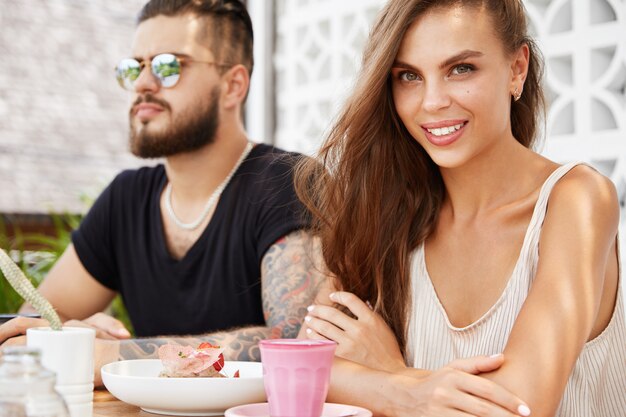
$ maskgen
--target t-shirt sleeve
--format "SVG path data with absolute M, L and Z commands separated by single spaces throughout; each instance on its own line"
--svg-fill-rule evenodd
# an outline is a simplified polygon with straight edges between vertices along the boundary
M 256 190 L 264 194 L 264 203 L 259 215 L 257 230 L 257 240 L 258 244 L 257 251 L 260 264 L 268 248 L 282 237 L 294 231 L 307 228 L 309 224 L 305 208 L 296 195 L 294 184 L 294 170 L 295 166 L 302 156 L 289 153 L 275 154 L 267 167 L 267 174 L 263 185 Z
M 115 254 L 113 248 L 113 241 L 112 232 L 114 195 L 119 182 L 119 176 L 101 193 L 81 223 L 78 229 L 72 233 L 72 241 L 79 259 L 85 269 L 100 283 L 113 290 L 118 290 L 118 281 L 116 269 Z

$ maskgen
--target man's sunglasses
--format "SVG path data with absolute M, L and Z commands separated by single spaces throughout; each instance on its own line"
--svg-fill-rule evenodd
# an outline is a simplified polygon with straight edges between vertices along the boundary
M 151 59 L 150 64 L 151 72 L 158 80 L 161 86 L 167 88 L 175 86 L 180 77 L 181 67 L 184 62 L 202 63 L 227 68 L 233 66 L 214 62 L 196 60 L 186 57 L 180 57 L 170 53 L 164 53 L 155 56 Z M 141 61 L 131 58 L 127 58 L 120 61 L 115 70 L 117 80 L 121 87 L 127 90 L 134 90 L 134 84 L 137 79 L 146 65 L 146 61 Z

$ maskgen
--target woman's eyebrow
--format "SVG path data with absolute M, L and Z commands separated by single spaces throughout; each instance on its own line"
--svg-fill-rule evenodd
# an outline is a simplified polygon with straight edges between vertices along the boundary
M 471 50 L 465 50 L 449 58 L 439 66 L 440 69 L 444 69 L 452 64 L 456 62 L 465 60 L 469 58 L 474 58 L 481 57 L 484 55 L 482 52 Z
M 416 72 L 418 72 L 418 69 L 415 67 L 409 64 L 399 60 L 395 60 L 392 66 L 392 68 L 403 68 Z
M 485 55 L 481 52 L 472 50 L 465 50 L 449 58 L 444 62 L 439 65 L 439 69 L 444 69 L 454 63 L 465 60 L 471 58 L 477 58 Z M 416 67 L 400 60 L 395 60 L 392 67 L 403 68 L 416 72 L 420 71 Z

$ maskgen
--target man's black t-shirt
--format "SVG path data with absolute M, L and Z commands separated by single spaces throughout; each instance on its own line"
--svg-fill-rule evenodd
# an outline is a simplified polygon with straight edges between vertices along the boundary
M 174 334 L 199 334 L 243 326 L 264 325 L 261 294 L 260 269 L 262 259 L 267 249 L 281 237 L 306 225 L 301 204 L 296 197 L 293 185 L 293 166 L 300 156 L 265 145 L 257 145 L 246 158 L 224 190 L 209 224 L 182 260 L 173 259 L 166 248 L 159 201 L 162 191 L 167 182 L 165 170 L 162 165 L 126 171 L 119 174 L 100 196 L 72 237 L 78 257 L 88 272 L 105 286 L 121 293 L 138 337 Z

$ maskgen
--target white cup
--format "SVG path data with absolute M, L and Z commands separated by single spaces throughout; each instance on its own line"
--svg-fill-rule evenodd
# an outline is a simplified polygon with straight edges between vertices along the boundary
M 93 402 L 93 391 L 89 392 L 80 394 L 68 394 L 62 395 L 67 405 L 77 405 L 82 404 L 89 403 Z
M 95 330 L 90 328 L 74 327 L 64 327 L 59 332 L 46 327 L 39 327 L 27 329 L 27 345 L 41 350 L 42 366 L 56 373 L 56 386 L 84 384 L 94 384 L 94 352 Z
M 93 383 L 89 384 L 84 384 L 66 385 L 62 385 L 54 386 L 57 392 L 62 395 L 72 395 L 88 393 L 92 393 L 94 389 L 94 384 Z
M 69 412 L 71 417 L 93 417 L 93 402 L 89 402 L 87 403 L 77 404 L 73 404 L 69 403 L 67 404 Z
M 27 346 L 38 348 L 41 352 L 41 362 L 44 367 L 56 373 L 56 381 L 55 388 L 65 400 L 71 417 L 92 417 L 93 413 L 94 352 L 95 330 L 90 328 L 74 327 L 64 327 L 59 332 L 47 327 L 27 329 Z

